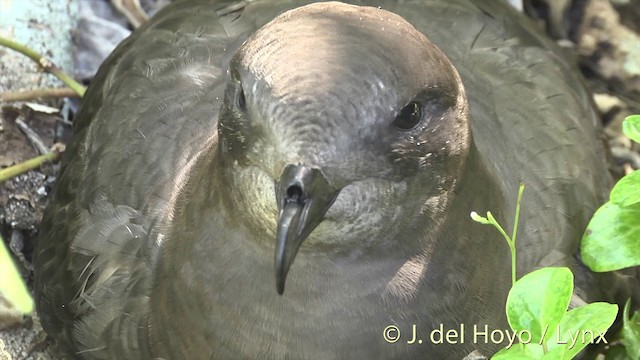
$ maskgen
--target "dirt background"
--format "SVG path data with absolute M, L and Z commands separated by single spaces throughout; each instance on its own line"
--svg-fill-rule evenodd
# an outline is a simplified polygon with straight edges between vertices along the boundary
M 518 5 L 560 44 L 585 77 L 594 94 L 594 100 L 600 112 L 604 130 L 611 147 L 611 173 L 618 177 L 640 167 L 639 147 L 621 134 L 621 123 L 625 116 L 640 112 L 640 0 L 530 0 L 522 2 L 512 1 Z M 32 63 L 24 70 L 12 71 L 13 76 L 19 75 L 19 80 L 7 81 L 10 50 L 0 48 L 0 125 L 0 169 L 31 159 L 55 146 L 59 149 L 70 138 L 72 118 L 79 104 L 78 98 L 33 98 L 26 101 L 11 101 L 6 98 L 8 93 L 39 82 L 31 80 L 18 87 L 18 81 L 40 73 Z M 70 10 L 69 20 L 77 24 L 72 33 L 73 74 L 78 79 L 88 83 L 102 60 L 121 39 L 169 0 L 83 0 L 79 0 L 79 9 Z M 9 248 L 26 282 L 32 287 L 31 255 L 37 235 L 37 229 L 60 164 L 54 162 L 0 183 L 0 234 Z M 0 294 L 0 360 L 13 359 L 60 359 L 56 348 L 42 331 L 36 315 L 21 316 Z M 30 135 L 25 135 L 25 128 L 31 129 Z M 44 85 L 32 85 L 32 89 Z M 65 0 L 70 4 L 75 0 Z

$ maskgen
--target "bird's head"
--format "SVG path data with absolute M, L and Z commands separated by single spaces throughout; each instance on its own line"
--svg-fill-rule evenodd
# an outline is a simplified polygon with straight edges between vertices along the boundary
M 247 223 L 275 246 L 275 267 L 278 292 L 282 294 L 287 273 L 302 243 L 307 242 L 302 251 L 313 254 L 314 249 L 322 249 L 321 254 L 345 254 L 349 256 L 374 256 L 404 246 L 395 242 L 395 235 L 419 223 L 434 228 L 448 192 L 461 172 L 471 140 L 466 99 L 459 74 L 442 52 L 402 17 L 378 8 L 353 6 L 340 3 L 320 3 L 299 8 L 283 14 L 259 30 L 243 44 L 232 59 L 219 128 L 221 153 L 228 179 L 234 184 L 231 196 Z

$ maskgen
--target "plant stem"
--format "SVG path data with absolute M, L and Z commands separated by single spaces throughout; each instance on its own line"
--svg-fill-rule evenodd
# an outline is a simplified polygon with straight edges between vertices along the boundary
M 516 263 L 516 250 L 515 252 L 517 233 L 520 214 L 521 202 L 525 186 L 524 183 L 520 182 L 518 195 L 517 199 L 515 216 L 514 221 L 514 225 L 512 234 L 511 241 L 509 241 L 509 245 L 511 249 L 512 265 L 512 285 L 515 284 L 517 278 L 516 269 L 517 268 Z
M 77 82 L 48 59 L 31 49 L 10 39 L 0 36 L 0 45 L 17 51 L 28 57 L 40 65 L 43 70 L 54 75 L 77 93 L 78 95 L 83 96 L 86 90 L 84 86 Z
M 33 169 L 37 168 L 45 162 L 49 161 L 53 161 L 59 157 L 61 153 L 55 152 L 52 152 L 30 159 L 26 161 L 0 170 L 0 182 L 2 182 Z
M 75 97 L 79 96 L 74 90 L 70 88 L 65 87 L 63 88 L 45 88 L 25 91 L 15 92 L 12 91 L 0 93 L 0 101 L 8 102 L 19 101 L 28 101 L 40 98 L 52 98 Z

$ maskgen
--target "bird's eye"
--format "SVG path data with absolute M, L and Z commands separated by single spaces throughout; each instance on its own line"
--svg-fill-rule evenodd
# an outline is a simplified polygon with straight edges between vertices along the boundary
M 245 112 L 246 110 L 246 100 L 244 91 L 241 80 L 240 73 L 237 68 L 232 68 L 234 69 L 230 69 L 231 78 L 235 83 L 235 91 L 236 97 L 235 95 L 236 106 L 240 111 Z
M 244 91 L 241 86 L 240 88 L 237 96 L 237 106 L 242 112 L 246 111 L 246 100 L 244 92 Z
M 236 82 L 240 82 L 240 72 L 234 66 L 231 70 L 230 68 L 230 72 L 232 80 Z
M 404 130 L 410 130 L 416 127 L 420 122 L 422 118 L 422 105 L 415 101 L 411 102 L 404 107 L 397 116 L 393 123 L 397 128 Z

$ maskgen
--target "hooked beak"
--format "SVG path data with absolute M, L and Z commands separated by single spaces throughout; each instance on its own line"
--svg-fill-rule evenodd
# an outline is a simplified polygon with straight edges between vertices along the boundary
M 290 267 L 294 260 L 300 246 L 313 230 L 323 219 L 326 212 L 332 204 L 340 191 L 331 187 L 319 169 L 311 168 L 300 165 L 288 165 L 284 170 L 279 181 L 276 185 L 276 198 L 279 209 L 279 216 L 275 257 L 275 266 L 276 286 L 278 294 L 283 295 L 287 275 Z

